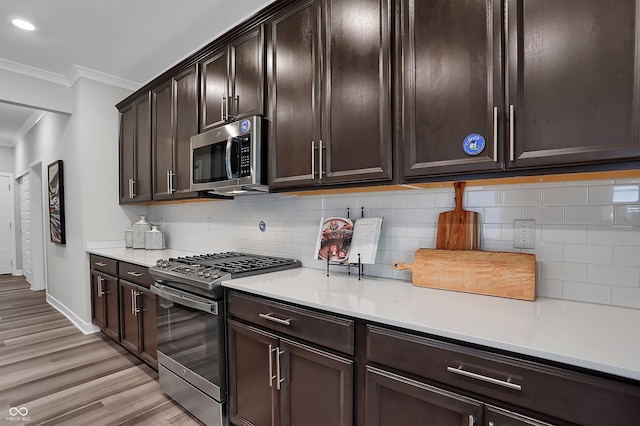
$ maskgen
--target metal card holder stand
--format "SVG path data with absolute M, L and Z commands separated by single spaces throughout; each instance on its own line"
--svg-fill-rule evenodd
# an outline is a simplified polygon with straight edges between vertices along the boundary
M 363 266 L 361 262 L 361 256 L 358 252 L 358 263 L 350 263 L 332 262 L 329 260 L 329 256 L 327 256 L 327 260 L 326 269 L 327 277 L 330 276 L 330 266 L 341 266 L 349 268 L 347 272 L 350 276 L 351 272 L 351 268 L 356 267 L 358 268 L 358 280 L 361 280 L 364 275 Z M 350 209 L 348 206 L 347 211 L 347 218 L 350 219 Z M 361 218 L 364 217 L 364 207 L 361 207 Z

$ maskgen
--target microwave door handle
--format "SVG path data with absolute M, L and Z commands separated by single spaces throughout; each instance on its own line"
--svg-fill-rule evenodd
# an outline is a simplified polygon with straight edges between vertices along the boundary
M 233 175 L 231 167 L 231 158 L 232 136 L 229 136 L 227 140 L 226 147 L 226 157 L 225 161 L 226 165 L 227 177 L 230 181 L 233 177 Z

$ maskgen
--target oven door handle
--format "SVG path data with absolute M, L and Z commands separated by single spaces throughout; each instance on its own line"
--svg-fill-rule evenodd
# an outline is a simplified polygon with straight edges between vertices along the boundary
M 183 292 L 177 291 L 156 283 L 150 287 L 151 291 L 158 296 L 181 305 L 189 307 L 209 313 L 214 315 L 218 315 L 218 302 L 211 301 L 193 296 Z

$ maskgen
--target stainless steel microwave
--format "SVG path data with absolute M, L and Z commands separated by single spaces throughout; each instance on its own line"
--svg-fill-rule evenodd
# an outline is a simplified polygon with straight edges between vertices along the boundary
M 228 196 L 258 191 L 267 192 L 268 188 L 266 184 L 266 171 L 263 148 L 263 118 L 258 116 L 254 116 L 214 128 L 191 138 L 190 181 L 190 191 L 201 191 Z

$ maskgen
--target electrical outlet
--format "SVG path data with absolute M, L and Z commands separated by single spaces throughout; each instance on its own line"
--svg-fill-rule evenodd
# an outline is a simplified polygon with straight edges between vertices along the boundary
M 528 219 L 526 220 L 514 220 L 514 248 L 518 248 L 531 249 L 535 247 L 535 231 L 536 227 L 535 220 Z

